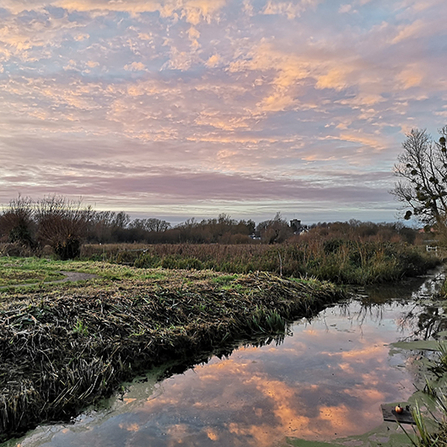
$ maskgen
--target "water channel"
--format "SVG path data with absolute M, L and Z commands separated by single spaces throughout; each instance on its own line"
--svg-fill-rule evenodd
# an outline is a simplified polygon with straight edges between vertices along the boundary
M 225 357 L 212 356 L 206 363 L 198 364 L 179 374 L 172 374 L 161 380 L 167 369 L 154 370 L 136 380 L 101 408 L 92 409 L 79 416 L 73 424 L 47 425 L 39 427 L 20 440 L 11 440 L 3 446 L 37 447 L 82 446 L 115 447 L 172 446 L 243 446 L 272 447 L 288 437 L 324 441 L 366 433 L 383 422 L 380 404 L 405 401 L 415 392 L 415 383 L 420 379 L 414 360 L 421 352 L 393 349 L 391 343 L 430 336 L 417 325 L 426 310 L 421 300 L 432 295 L 434 289 L 439 286 L 442 275 L 438 273 L 426 279 L 415 279 L 399 285 L 371 289 L 345 302 L 327 308 L 310 321 L 302 319 L 293 323 L 284 338 L 263 345 L 242 344 Z

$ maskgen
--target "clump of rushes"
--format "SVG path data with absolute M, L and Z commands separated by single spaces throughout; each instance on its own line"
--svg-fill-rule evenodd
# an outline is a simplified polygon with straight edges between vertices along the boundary
M 98 274 L 98 278 L 82 284 L 59 284 L 49 287 L 15 289 L 14 293 L 0 291 L 0 384 L 0 440 L 19 434 L 43 421 L 68 419 L 92 403 L 116 390 L 121 382 L 151 367 L 173 359 L 190 361 L 200 352 L 225 349 L 237 342 L 262 334 L 267 338 L 283 332 L 289 320 L 299 317 L 309 317 L 326 305 L 344 297 L 346 292 L 333 285 L 315 280 L 287 280 L 268 273 L 255 273 L 247 275 L 225 275 L 209 271 L 191 271 L 147 270 L 96 263 L 65 264 L 65 269 L 78 267 Z
M 408 439 L 414 447 L 447 447 L 447 424 L 445 420 L 441 421 L 434 420 L 435 423 L 438 429 L 433 431 L 433 428 L 427 426 L 427 422 L 420 409 L 418 402 L 416 402 L 415 406 L 412 410 L 412 415 L 415 422 L 416 426 L 413 430 L 416 436 L 409 433 L 401 426 Z M 443 395 L 436 397 L 436 401 L 441 411 L 446 415 L 446 397 Z
M 425 385 L 422 391 L 429 399 L 430 404 L 428 407 L 436 406 L 437 411 L 428 410 L 429 416 L 422 413 L 420 405 L 417 400 L 412 410 L 413 418 L 415 422 L 414 435 L 408 432 L 402 427 L 409 440 L 414 447 L 447 447 L 447 397 L 445 394 L 445 379 L 447 372 L 447 347 L 445 343 L 439 343 L 439 354 L 438 358 L 431 361 L 432 364 L 429 369 L 436 376 L 433 381 L 425 377 Z

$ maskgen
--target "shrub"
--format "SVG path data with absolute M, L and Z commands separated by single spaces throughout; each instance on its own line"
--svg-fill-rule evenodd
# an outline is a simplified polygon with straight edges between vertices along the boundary
M 134 266 L 138 268 L 151 268 L 158 267 L 160 264 L 160 257 L 156 255 L 154 255 L 150 253 L 142 253 L 134 262 Z

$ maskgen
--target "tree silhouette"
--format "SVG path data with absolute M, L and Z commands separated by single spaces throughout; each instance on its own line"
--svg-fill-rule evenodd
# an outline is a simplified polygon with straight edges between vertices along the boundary
M 403 151 L 398 158 L 399 163 L 395 165 L 395 174 L 400 178 L 391 193 L 395 195 L 399 201 L 403 202 L 405 211 L 404 218 L 408 220 L 413 216 L 428 226 L 435 226 L 440 230 L 446 228 L 447 208 L 447 151 L 446 146 L 447 126 L 444 126 L 439 132 L 441 136 L 438 142 L 433 141 L 425 130 L 411 130 L 403 144 Z

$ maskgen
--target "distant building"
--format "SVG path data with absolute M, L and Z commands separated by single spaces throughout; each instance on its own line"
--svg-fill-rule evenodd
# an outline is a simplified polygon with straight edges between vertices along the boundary
M 295 219 L 294 219 L 290 221 L 290 226 L 294 233 L 295 234 L 299 235 L 300 234 L 308 232 L 309 230 L 307 225 L 303 225 L 301 222 L 301 220 Z
M 256 235 L 255 233 L 251 234 L 248 236 L 253 240 L 261 240 L 261 237 Z

